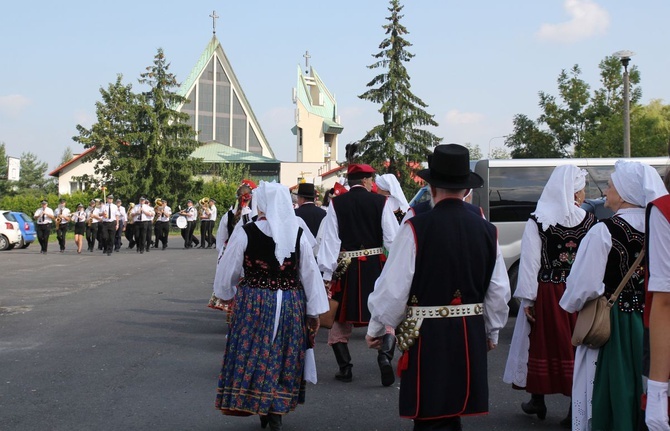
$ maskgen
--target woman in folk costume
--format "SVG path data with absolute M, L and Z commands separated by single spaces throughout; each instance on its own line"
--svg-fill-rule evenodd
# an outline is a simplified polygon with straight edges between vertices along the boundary
M 670 426 L 668 414 L 668 376 L 670 376 L 670 313 L 670 195 L 666 195 L 651 202 L 647 207 L 647 272 L 648 276 L 647 293 L 647 299 L 651 298 L 651 304 L 646 304 L 646 312 L 649 318 L 648 324 L 650 335 L 650 364 L 649 379 L 647 383 L 647 398 L 645 420 L 650 431 L 670 431 Z M 665 188 L 670 191 L 670 168 L 665 175 Z
M 398 180 L 396 176 L 392 174 L 386 174 L 382 175 L 378 175 L 375 180 L 378 189 L 377 193 L 387 196 L 391 208 L 399 222 L 403 219 L 409 208 L 409 205 Z
M 625 286 L 611 312 L 611 335 L 609 341 L 599 349 L 581 345 L 577 347 L 575 355 L 572 400 L 572 430 L 633 430 L 637 428 L 641 415 L 643 330 L 642 312 L 644 307 L 644 278 L 642 269 L 639 267 Z M 645 219 L 645 206 L 650 202 L 667 193 L 657 171 L 648 165 L 638 162 L 618 160 L 606 191 L 606 207 L 616 212 L 613 217 L 597 223 L 583 239 L 570 275 L 567 280 L 567 288 L 560 302 L 561 307 L 571 313 L 580 311 L 588 301 L 603 295 L 609 297 L 616 289 L 642 250 L 644 243 Z
M 535 414 L 543 421 L 547 412 L 544 395 L 557 393 L 571 396 L 574 353 L 570 338 L 577 318 L 558 307 L 566 287 L 565 283 L 581 240 L 596 221 L 594 216 L 580 208 L 585 196 L 586 172 L 574 165 L 562 165 L 554 169 L 538 201 L 536 210 L 526 224 L 522 240 L 518 282 L 515 295 L 521 302 L 503 380 L 518 389 L 525 388 L 531 395 L 530 401 L 522 403 L 524 413 Z M 571 421 L 569 414 L 561 423 L 569 428 Z
M 254 201 L 259 215 L 258 220 L 233 231 L 222 260 L 223 275 L 221 285 L 215 285 L 215 294 L 226 301 L 234 298 L 230 325 L 216 399 L 216 407 L 225 414 L 242 416 L 260 414 L 263 428 L 269 423 L 271 431 L 281 430 L 281 417 L 291 411 L 304 400 L 304 380 L 316 383 L 316 372 L 312 347 L 318 324 L 318 315 L 330 309 L 321 276 L 309 243 L 304 237 L 295 217 L 288 188 L 279 184 L 262 182 L 254 192 Z
M 239 224 L 243 225 L 249 223 L 255 215 L 251 205 L 252 197 L 252 191 L 256 188 L 256 184 L 252 180 L 244 179 L 236 192 L 237 198 L 235 205 L 226 212 L 220 221 L 215 240 L 215 244 L 218 252 L 217 266 L 214 280 L 214 284 L 221 283 L 221 279 L 222 273 L 219 265 L 222 259 L 223 253 L 234 228 Z M 217 309 L 227 311 L 227 306 L 221 299 L 216 297 L 215 293 L 213 292 L 208 303 L 209 308 Z

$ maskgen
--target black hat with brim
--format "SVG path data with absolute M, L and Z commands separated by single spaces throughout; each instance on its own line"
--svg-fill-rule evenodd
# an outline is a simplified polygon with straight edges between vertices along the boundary
M 315 187 L 313 183 L 302 183 L 298 185 L 297 193 L 296 194 L 301 197 L 308 199 L 315 199 L 316 195 Z
M 423 179 L 432 186 L 439 188 L 452 189 L 469 189 L 482 187 L 484 183 L 483 178 L 470 170 L 469 152 L 467 148 L 457 144 L 437 145 L 433 154 L 429 156 L 428 161 L 429 168 L 417 172 L 418 176 Z

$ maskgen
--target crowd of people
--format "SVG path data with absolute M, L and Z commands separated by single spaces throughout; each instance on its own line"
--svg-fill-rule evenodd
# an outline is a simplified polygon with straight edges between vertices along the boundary
M 306 382 L 316 383 L 315 337 L 325 316 L 330 314 L 327 342 L 334 354 L 334 379 L 346 384 L 355 381 L 354 362 L 349 349 L 353 327 L 367 327 L 366 344 L 375 351 L 381 385 L 388 388 L 400 376 L 399 415 L 413 421 L 415 430 L 462 430 L 462 416 L 485 414 L 489 408 L 487 353 L 498 345 L 498 334 L 508 321 L 510 285 L 495 226 L 486 220 L 480 208 L 468 202 L 473 189 L 483 186 L 483 178 L 470 170 L 469 151 L 459 144 L 438 145 L 428 159 L 428 168 L 416 173 L 429 185 L 431 200 L 410 208 L 395 175 L 377 175 L 371 166 L 348 160 L 347 186 L 337 183 L 317 206 L 314 184 L 300 184 L 293 198 L 288 188 L 277 183 L 244 181 L 237 191 L 237 203 L 222 215 L 215 238 L 213 233 L 217 212 L 214 200 L 200 201 L 200 212 L 191 200 L 179 214 L 186 218 L 182 230 L 185 248 L 216 248 L 218 257 L 209 307 L 225 311 L 229 329 L 214 406 L 225 415 L 259 416 L 262 428 L 283 430 L 282 418 L 305 401 Z M 520 410 L 543 421 L 547 415 L 545 396 L 558 393 L 570 398 L 570 408 L 560 425 L 571 430 L 668 430 L 668 384 L 670 361 L 670 177 L 664 183 L 656 170 L 640 161 L 617 161 L 606 191 L 606 205 L 615 215 L 601 221 L 582 209 L 588 173 L 571 164 L 555 167 L 523 232 L 516 297 L 521 302 L 502 381 L 531 395 Z M 56 222 L 60 251 L 64 250 L 68 224 L 74 222 L 77 251 L 81 253 L 85 237 L 90 252 L 97 241 L 108 256 L 119 249 L 122 231 L 139 254 L 159 245 L 166 249 L 171 210 L 164 199 L 152 206 L 144 197 L 127 210 L 109 194 L 105 203 L 95 200 L 71 213 L 64 201 L 53 212 L 44 201 L 34 216 L 44 254 L 51 224 Z M 611 334 L 604 346 L 596 347 L 572 342 L 577 315 L 588 302 L 603 296 L 611 301 Z M 193 234 L 197 219 L 202 223 L 200 240 Z M 393 360 L 396 347 L 401 352 L 394 372 Z

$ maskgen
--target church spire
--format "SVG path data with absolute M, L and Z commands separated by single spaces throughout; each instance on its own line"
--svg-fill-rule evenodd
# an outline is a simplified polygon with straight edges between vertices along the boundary
M 210 18 L 211 16 L 213 23 L 213 33 L 215 36 L 216 32 L 216 19 L 220 17 L 216 14 L 215 10 L 213 10 L 212 14 L 209 15 Z

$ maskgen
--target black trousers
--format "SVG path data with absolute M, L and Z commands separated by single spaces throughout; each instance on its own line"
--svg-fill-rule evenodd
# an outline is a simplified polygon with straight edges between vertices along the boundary
M 169 221 L 157 221 L 155 225 L 155 246 L 158 247 L 159 241 L 163 244 L 163 248 L 167 247 L 168 242 L 169 230 Z
M 135 223 L 129 223 L 127 224 L 126 225 L 125 236 L 129 243 L 128 248 L 132 249 L 134 247 L 135 243 Z
M 97 225 L 98 230 L 97 228 L 96 238 L 98 242 L 98 249 L 100 250 L 104 250 L 105 244 L 104 246 L 103 229 L 103 222 L 98 222 Z
M 109 221 L 107 222 L 102 222 L 102 231 L 104 247 L 104 251 L 107 253 L 112 253 L 116 234 L 116 221 Z
M 86 237 L 88 248 L 91 252 L 94 248 L 96 239 L 97 239 L 98 225 L 100 223 L 92 223 L 91 226 L 87 225 L 86 230 Z
M 134 223 L 135 227 L 135 242 L 137 247 L 137 251 L 143 252 L 146 244 L 146 231 L 148 226 L 150 228 L 150 221 L 139 222 L 137 221 Z
M 115 250 L 119 250 L 121 248 L 122 244 L 122 240 L 124 223 L 125 222 L 119 221 L 118 229 L 116 231 L 115 235 L 114 248 Z
M 51 230 L 51 223 L 47 224 L 36 224 L 36 232 L 39 243 L 41 247 L 41 252 L 46 252 L 47 250 L 49 238 Z
M 187 221 L 187 227 L 181 230 L 181 235 L 184 240 L 184 244 L 185 248 L 191 248 L 194 243 L 195 246 L 199 245 L 199 241 L 194 235 L 193 233 L 195 229 L 196 221 Z
M 152 222 L 146 222 L 144 223 L 148 223 L 145 233 L 145 249 L 146 251 L 150 251 L 152 244 L 152 236 L 153 226 Z
M 201 240 L 202 246 L 205 246 L 205 243 L 207 243 L 207 246 L 210 247 L 214 244 L 213 228 L 215 223 L 213 220 L 206 220 L 201 222 Z
M 68 229 L 68 225 L 67 223 L 63 223 L 58 226 L 57 227 L 56 233 L 59 245 L 61 251 L 65 250 L 66 232 L 67 234 Z

